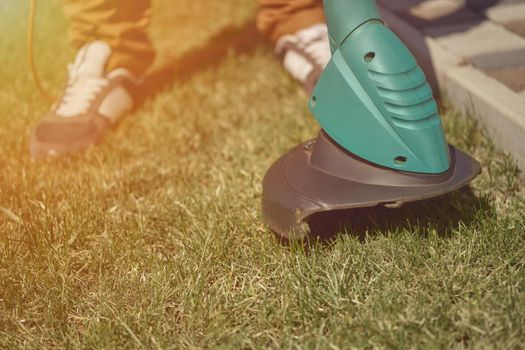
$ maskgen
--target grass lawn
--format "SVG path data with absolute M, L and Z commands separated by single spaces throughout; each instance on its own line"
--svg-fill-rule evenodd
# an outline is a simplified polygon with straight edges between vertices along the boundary
M 27 154 L 29 130 L 50 105 L 35 91 L 26 65 L 24 41 L 27 1 L 1 1 L 0 6 L 0 150 L 0 348 L 301 348 L 324 349 L 372 348 L 525 348 L 525 197 L 516 168 L 508 156 L 495 149 L 472 122 L 445 107 L 443 114 L 449 140 L 479 158 L 485 170 L 469 189 L 400 209 L 366 210 L 351 212 L 349 228 L 330 242 L 308 248 L 280 245 L 260 219 L 261 180 L 266 170 L 277 157 L 297 143 L 315 136 L 318 128 L 306 109 L 306 94 L 283 70 L 266 44 L 257 40 L 251 50 L 238 54 L 230 51 L 224 60 L 173 82 L 145 103 L 97 148 L 82 156 L 32 163 Z M 152 34 L 159 49 L 158 68 L 200 46 L 228 25 L 241 25 L 254 17 L 256 5 L 246 0 L 156 1 Z M 47 86 L 58 94 L 72 50 L 67 47 L 66 26 L 58 0 L 39 1 L 36 41 L 37 63 Z

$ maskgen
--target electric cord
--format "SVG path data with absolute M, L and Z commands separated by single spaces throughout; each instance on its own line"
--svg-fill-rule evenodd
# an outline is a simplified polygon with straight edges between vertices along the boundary
M 37 88 L 46 98 L 52 102 L 56 101 L 56 97 L 49 93 L 44 87 L 38 73 L 34 60 L 33 44 L 34 32 L 34 27 L 36 7 L 36 0 L 30 0 L 28 25 L 27 38 L 27 43 L 28 61 L 31 72 L 32 77 L 35 84 Z

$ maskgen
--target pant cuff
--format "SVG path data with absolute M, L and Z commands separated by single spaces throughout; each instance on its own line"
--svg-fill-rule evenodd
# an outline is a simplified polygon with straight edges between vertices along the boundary
M 300 10 L 287 18 L 279 22 L 264 34 L 267 35 L 271 42 L 275 44 L 283 35 L 294 34 L 299 31 L 319 23 L 324 23 L 326 22 L 322 6 L 313 8 Z

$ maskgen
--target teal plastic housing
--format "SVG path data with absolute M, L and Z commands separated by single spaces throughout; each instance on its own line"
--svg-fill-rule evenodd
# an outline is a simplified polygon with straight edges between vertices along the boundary
M 352 153 L 370 162 L 393 169 L 416 173 L 437 174 L 446 172 L 450 167 L 449 151 L 435 99 L 424 74 L 411 53 L 398 37 L 382 23 L 375 0 L 325 0 L 324 4 L 331 44 L 332 58 L 322 75 L 311 97 L 309 107 L 320 125 L 336 143 Z

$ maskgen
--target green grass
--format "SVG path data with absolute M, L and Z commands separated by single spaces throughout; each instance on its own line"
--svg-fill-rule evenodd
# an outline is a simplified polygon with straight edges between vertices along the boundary
M 184 81 L 178 81 L 147 102 L 115 130 L 102 145 L 84 155 L 61 160 L 31 162 L 27 153 L 28 132 L 49 106 L 33 87 L 25 62 L 25 2 L 1 2 L 0 7 L 0 58 L 0 208 L 0 348 L 310 348 L 314 349 L 385 348 L 524 348 L 525 341 L 525 197 L 512 160 L 494 147 L 471 121 L 445 108 L 444 119 L 450 141 L 479 158 L 485 170 L 471 188 L 441 198 L 395 210 L 367 210 L 353 212 L 348 230 L 328 243 L 305 247 L 280 245 L 260 219 L 261 179 L 272 162 L 293 145 L 316 135 L 317 127 L 306 109 L 306 94 L 287 76 L 265 44 L 259 43 L 254 51 L 238 55 L 232 53 L 216 67 L 206 68 Z M 179 56 L 203 43 L 227 25 L 238 25 L 254 17 L 255 5 L 242 0 L 183 0 L 170 7 L 167 0 L 155 4 L 158 15 L 151 32 L 161 51 L 159 65 L 171 55 Z M 68 48 L 58 0 L 40 2 L 37 41 L 37 61 L 47 85 L 56 92 L 60 88 L 72 50 Z

